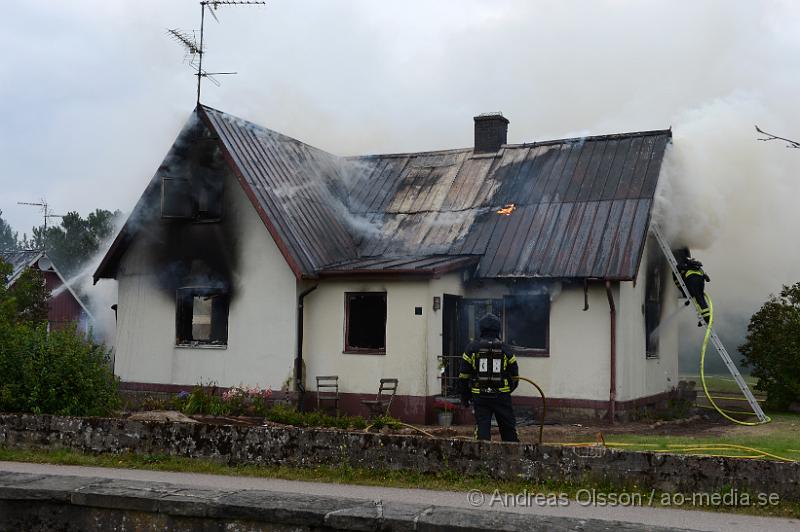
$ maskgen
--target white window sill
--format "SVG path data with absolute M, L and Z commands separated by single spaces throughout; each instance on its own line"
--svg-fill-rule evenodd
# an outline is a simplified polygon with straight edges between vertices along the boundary
M 226 345 L 199 344 L 178 344 L 174 346 L 177 349 L 207 349 L 226 350 L 228 346 Z

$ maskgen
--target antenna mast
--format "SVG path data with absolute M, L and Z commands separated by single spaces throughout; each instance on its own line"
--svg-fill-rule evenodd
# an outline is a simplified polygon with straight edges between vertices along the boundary
M 221 6 L 266 5 L 267 1 L 227 0 L 203 0 L 199 2 L 201 7 L 201 21 L 199 33 L 199 44 L 194 35 L 190 35 L 177 29 L 168 29 L 168 33 L 186 49 L 187 57 L 191 57 L 189 65 L 192 69 L 196 67 L 197 85 L 197 103 L 199 106 L 201 91 L 201 83 L 203 78 L 207 78 L 219 87 L 220 83 L 212 76 L 221 75 L 233 75 L 237 72 L 205 72 L 202 67 L 204 51 L 204 24 L 206 8 L 215 20 L 220 23 L 214 12 Z
M 46 237 L 48 226 L 48 218 L 63 218 L 63 215 L 54 214 L 53 215 L 49 209 L 49 206 L 45 199 L 42 199 L 38 202 L 17 202 L 18 205 L 36 206 L 40 208 L 43 215 L 44 236 L 45 238 L 42 243 L 43 249 L 45 248 L 46 244 Z

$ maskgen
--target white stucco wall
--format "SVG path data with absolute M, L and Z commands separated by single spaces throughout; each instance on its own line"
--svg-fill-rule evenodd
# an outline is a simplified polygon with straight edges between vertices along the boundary
M 464 294 L 461 272 L 444 275 L 437 279 L 431 279 L 428 285 L 428 305 L 427 314 L 428 330 L 427 383 L 428 395 L 439 395 L 442 390 L 438 357 L 442 356 L 443 346 L 443 334 L 444 294 L 459 296 Z M 436 311 L 432 311 L 433 297 L 441 297 L 442 308 Z
M 125 381 L 190 385 L 213 380 L 224 387 L 242 384 L 281 388 L 292 375 L 295 346 L 297 281 L 267 230 L 233 176 L 226 177 L 224 223 L 235 227 L 237 253 L 234 296 L 231 302 L 227 349 L 175 347 L 175 295 L 158 286 L 146 242 L 137 239 L 122 258 L 118 277 L 119 302 L 115 372 Z M 442 354 L 442 310 L 433 311 L 433 298 L 449 294 L 472 298 L 499 298 L 512 292 L 505 283 L 491 282 L 465 287 L 458 272 L 433 279 L 395 280 L 325 280 L 306 298 L 304 355 L 306 388 L 313 391 L 317 375 L 339 374 L 341 392 L 376 393 L 379 378 L 400 378 L 399 395 L 434 396 L 441 391 L 437 356 Z M 518 357 L 521 375 L 535 379 L 549 397 L 606 401 L 609 393 L 609 309 L 604 285 L 592 282 L 589 291 L 589 311 L 584 311 L 583 285 L 564 285 L 551 302 L 548 357 Z M 617 307 L 617 398 L 621 401 L 657 394 L 676 386 L 678 377 L 677 326 L 660 332 L 660 358 L 646 359 L 643 306 L 648 256 L 644 255 L 637 283 L 614 283 L 613 292 Z M 385 355 L 343 354 L 345 292 L 383 291 L 387 293 L 387 346 Z M 670 315 L 678 305 L 675 297 L 664 297 L 662 317 Z M 537 397 L 535 390 L 523 383 L 515 395 Z M 423 309 L 421 317 L 413 313 L 417 306 Z
M 504 283 L 489 282 L 467 288 L 462 285 L 460 274 L 454 273 L 438 279 L 406 281 L 323 281 L 306 301 L 305 344 L 306 386 L 313 390 L 315 375 L 339 374 L 341 392 L 374 393 L 380 378 L 395 377 L 400 379 L 399 393 L 405 395 L 437 395 L 441 390 L 437 357 L 442 353 L 442 310 L 432 311 L 433 297 L 449 294 L 472 298 L 499 298 L 511 292 Z M 585 311 L 583 285 L 563 286 L 551 303 L 549 357 L 519 357 L 520 374 L 536 381 L 549 397 L 607 401 L 609 396 L 610 366 L 610 317 L 605 285 L 592 283 L 589 289 L 589 310 Z M 617 311 L 617 392 L 619 401 L 652 395 L 670 389 L 677 378 L 677 338 L 674 330 L 666 330 L 660 339 L 660 359 L 645 359 L 644 320 L 641 309 L 644 298 L 643 282 L 612 284 Z M 387 349 L 385 355 L 344 354 L 344 293 L 362 291 L 385 291 L 387 295 Z M 519 396 L 539 396 L 531 386 L 523 383 L 515 394 Z M 669 315 L 676 302 L 669 300 L 664 303 L 663 315 Z M 423 316 L 414 316 L 414 306 L 423 306 Z
M 547 397 L 579 399 L 607 400 L 609 387 L 609 345 L 610 341 L 609 308 L 604 287 L 592 283 L 589 290 L 589 310 L 584 312 L 584 294 L 582 286 L 563 286 L 551 301 L 549 355 L 542 357 L 518 356 L 520 375 L 529 377 L 542 387 Z M 482 288 L 470 288 L 465 297 L 474 298 L 500 298 L 511 291 L 504 284 L 486 282 Z M 514 395 L 538 397 L 536 390 L 528 383 L 522 383 Z
M 642 259 L 636 283 L 622 283 L 618 303 L 619 320 L 618 335 L 618 365 L 617 378 L 618 400 L 625 400 L 654 395 L 674 388 L 678 381 L 678 338 L 677 319 L 671 325 L 659 330 L 659 346 L 657 358 L 646 358 L 646 338 L 644 308 L 648 262 L 652 257 L 645 253 Z M 665 285 L 662 295 L 662 320 L 672 314 L 678 307 L 676 292 Z M 665 263 L 662 275 L 662 283 L 672 283 L 668 268 Z
M 234 295 L 231 301 L 228 322 L 228 344 L 226 348 L 200 347 L 175 347 L 175 295 L 157 286 L 154 268 L 144 240 L 137 239 L 124 255 L 118 274 L 118 327 L 115 371 L 123 381 L 193 385 L 201 382 L 214 381 L 223 387 L 241 384 L 267 386 L 278 389 L 291 377 L 294 354 L 296 313 L 295 308 L 297 284 L 294 276 L 256 212 L 233 176 L 228 175 L 225 183 L 223 224 L 233 224 L 238 240 L 235 244 L 237 269 L 233 279 Z
M 304 353 L 306 386 L 309 391 L 315 389 L 315 377 L 321 375 L 338 375 L 340 392 L 353 393 L 376 393 L 380 378 L 399 378 L 398 393 L 402 395 L 428 395 L 427 385 L 430 366 L 427 362 L 428 354 L 428 316 L 432 312 L 429 297 L 429 284 L 427 280 L 379 280 L 349 281 L 327 280 L 320 283 L 318 288 L 305 299 Z M 345 292 L 386 292 L 387 304 L 386 349 L 384 354 L 344 354 Z M 414 309 L 418 306 L 423 307 L 423 315 L 414 315 Z

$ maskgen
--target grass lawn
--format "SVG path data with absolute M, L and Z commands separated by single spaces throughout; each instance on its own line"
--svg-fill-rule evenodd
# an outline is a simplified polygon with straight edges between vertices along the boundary
M 739 387 L 730 375 L 706 375 L 706 381 L 709 391 L 724 393 L 732 393 L 741 394 Z M 702 385 L 699 374 L 680 374 L 680 380 L 693 381 L 696 383 L 696 388 L 702 395 Z M 755 389 L 758 379 L 744 374 L 743 378 L 753 393 L 758 393 Z
M 574 499 L 577 490 L 594 488 L 599 493 L 635 492 L 629 488 L 589 483 L 574 485 L 558 482 L 539 484 L 521 481 L 498 481 L 483 475 L 465 475 L 451 471 L 432 474 L 426 474 L 408 470 L 396 471 L 381 469 L 354 468 L 347 465 L 334 466 L 296 467 L 261 465 L 246 465 L 232 466 L 217 460 L 184 458 L 163 455 L 105 454 L 95 455 L 66 450 L 23 450 L 0 447 L 0 461 L 14 461 L 51 464 L 122 468 L 271 478 L 332 483 L 463 492 L 475 489 L 490 494 L 497 490 L 502 493 L 541 493 L 546 494 L 563 493 Z M 776 517 L 800 518 L 800 502 L 782 501 L 776 506 L 723 507 L 695 507 L 687 505 L 681 508 Z M 654 505 L 658 507 L 660 492 L 654 498 Z M 651 494 L 648 490 L 641 490 L 645 498 Z
M 792 414 L 772 414 L 772 423 L 751 427 L 732 425 L 724 428 L 724 433 L 709 435 L 690 435 L 624 434 L 609 435 L 607 441 L 632 444 L 624 448 L 634 450 L 670 450 L 670 452 L 689 452 L 693 454 L 721 454 L 735 456 L 751 456 L 757 453 L 745 450 L 730 450 L 712 449 L 707 451 L 699 450 L 701 446 L 737 445 L 752 448 L 785 458 L 800 461 L 800 415 Z M 687 451 L 674 446 L 683 446 Z

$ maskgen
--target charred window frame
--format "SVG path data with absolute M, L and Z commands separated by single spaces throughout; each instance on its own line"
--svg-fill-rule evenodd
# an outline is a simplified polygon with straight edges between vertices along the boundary
M 517 294 L 505 296 L 503 300 L 504 343 L 512 347 L 515 353 L 520 356 L 549 356 L 550 296 L 546 293 L 538 294 Z
M 161 184 L 161 215 L 163 219 L 186 220 L 198 222 L 217 222 L 221 220 L 222 216 L 223 186 L 212 186 L 211 182 L 201 184 L 194 186 L 188 178 L 163 176 Z
M 345 297 L 345 311 L 344 354 L 373 354 L 384 355 L 386 351 L 387 297 L 386 292 L 346 292 Z
M 161 217 L 167 219 L 193 219 L 195 215 L 194 202 L 192 197 L 191 184 L 189 180 L 185 178 L 169 177 L 164 176 L 161 181 Z
M 480 336 L 480 320 L 487 314 L 492 313 L 502 319 L 503 313 L 503 301 L 500 299 L 464 298 L 461 303 L 459 318 L 461 330 L 461 336 L 466 343 L 477 340 Z
M 176 290 L 176 346 L 189 347 L 222 347 L 227 346 L 228 334 L 229 294 L 223 290 L 203 287 L 186 287 Z
M 651 253 L 649 257 L 645 290 L 644 312 L 645 332 L 645 350 L 646 358 L 652 359 L 659 358 L 659 335 L 656 333 L 661 321 L 664 277 L 663 263 L 655 253 Z

